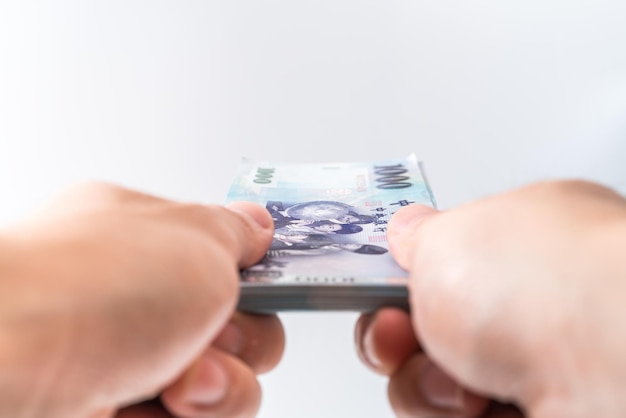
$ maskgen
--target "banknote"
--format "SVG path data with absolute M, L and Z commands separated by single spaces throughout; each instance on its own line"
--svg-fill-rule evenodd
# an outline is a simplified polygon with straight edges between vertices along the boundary
M 394 261 L 389 250 L 386 233 L 391 216 L 401 207 L 415 203 L 436 206 L 432 192 L 425 176 L 422 163 L 412 154 L 404 158 L 375 161 L 345 163 L 291 164 L 244 159 L 227 195 L 226 203 L 237 201 L 250 201 L 263 205 L 273 217 L 275 232 L 270 249 L 259 263 L 241 272 L 241 291 L 239 310 L 253 312 L 273 312 L 291 310 L 335 310 L 368 311 L 384 306 L 407 307 L 407 273 Z

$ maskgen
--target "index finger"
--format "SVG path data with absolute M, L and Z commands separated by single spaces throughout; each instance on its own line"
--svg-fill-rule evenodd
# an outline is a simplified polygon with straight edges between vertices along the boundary
M 363 363 L 376 372 L 388 376 L 392 374 L 413 354 L 418 351 L 420 347 L 414 332 L 409 314 L 402 310 L 394 308 L 384 308 L 372 314 L 367 314 L 360 317 L 355 328 L 355 342 L 358 354 Z

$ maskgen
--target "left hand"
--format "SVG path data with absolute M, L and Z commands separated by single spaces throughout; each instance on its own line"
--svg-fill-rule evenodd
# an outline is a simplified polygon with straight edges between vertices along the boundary
M 273 236 L 272 219 L 264 207 L 240 202 L 228 208 L 174 202 L 106 184 L 95 183 L 75 187 L 56 198 L 34 216 L 0 232 L 0 417 L 175 418 L 250 417 L 258 410 L 261 394 L 256 376 L 275 367 L 284 350 L 284 333 L 278 317 L 249 315 L 235 312 L 239 288 L 239 270 L 255 263 L 266 253 Z

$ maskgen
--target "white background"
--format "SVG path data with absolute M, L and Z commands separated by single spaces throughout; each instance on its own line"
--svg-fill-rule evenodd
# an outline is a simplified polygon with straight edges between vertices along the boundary
M 574 176 L 599 180 L 626 193 L 626 3 L 620 0 L 432 1 L 315 0 L 38 2 L 4 0 L 0 4 L 0 225 L 13 221 L 59 189 L 85 179 L 108 180 L 173 199 L 220 203 L 241 157 L 297 162 L 346 161 L 403 156 L 415 151 L 424 162 L 439 205 L 444 208 L 541 178 Z M 352 345 L 353 314 L 284 314 L 289 346 L 279 368 L 262 379 L 265 392 L 261 418 L 389 417 L 384 380 L 367 372 L 357 361 Z

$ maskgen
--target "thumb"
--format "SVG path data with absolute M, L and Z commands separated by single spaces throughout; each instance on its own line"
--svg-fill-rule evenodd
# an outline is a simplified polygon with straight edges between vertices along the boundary
M 236 214 L 238 218 L 233 232 L 237 235 L 236 239 L 238 251 L 236 255 L 240 268 L 248 267 L 259 261 L 267 251 L 272 242 L 273 230 L 273 221 L 271 216 L 267 210 L 261 206 L 250 202 L 241 201 L 228 204 L 227 209 Z
M 430 206 L 413 204 L 402 208 L 396 212 L 390 220 L 387 235 L 389 245 L 393 256 L 403 269 L 409 270 L 411 266 L 413 256 L 417 249 L 419 232 L 423 223 L 437 214 L 439 212 Z

